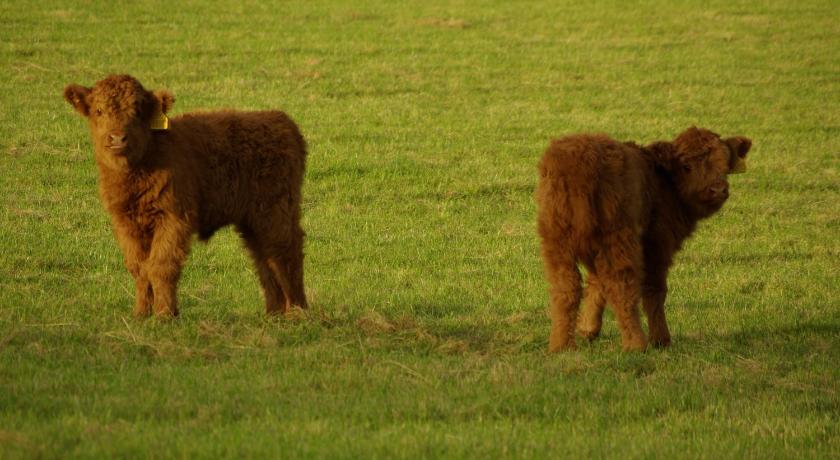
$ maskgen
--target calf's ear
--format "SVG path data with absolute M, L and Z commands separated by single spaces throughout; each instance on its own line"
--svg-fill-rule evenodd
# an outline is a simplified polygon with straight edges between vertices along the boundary
M 77 84 L 68 84 L 64 90 L 64 99 L 73 106 L 75 110 L 83 116 L 88 117 L 90 109 L 86 99 L 90 91 L 90 89 Z
M 644 147 L 645 150 L 659 167 L 666 171 L 671 172 L 674 170 L 677 161 L 676 156 L 676 148 L 673 143 L 661 141 L 659 142 L 655 142 Z
M 747 154 L 750 149 L 752 144 L 751 140 L 745 137 L 741 136 L 736 136 L 725 139 L 724 141 L 732 151 L 734 153 L 740 158 L 745 158 Z
M 175 101 L 174 95 L 167 90 L 156 90 L 153 92 L 153 96 L 156 102 L 159 106 L 162 113 L 167 113 L 171 108 Z
M 724 143 L 729 147 L 733 154 L 730 158 L 729 164 L 730 174 L 736 174 L 746 172 L 746 162 L 745 158 L 752 145 L 750 139 L 741 136 L 729 137 L 731 138 L 724 139 Z

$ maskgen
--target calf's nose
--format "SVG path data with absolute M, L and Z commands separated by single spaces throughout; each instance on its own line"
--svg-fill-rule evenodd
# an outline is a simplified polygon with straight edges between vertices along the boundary
M 126 135 L 123 133 L 111 133 L 110 135 L 110 139 L 112 143 L 120 144 L 124 143 L 126 139 Z
M 719 183 L 714 185 L 710 188 L 713 193 L 719 196 L 728 194 L 728 184 L 726 183 Z

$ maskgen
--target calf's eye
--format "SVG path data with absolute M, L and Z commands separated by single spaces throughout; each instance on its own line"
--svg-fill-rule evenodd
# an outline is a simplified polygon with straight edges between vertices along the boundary
M 692 168 L 691 166 L 686 164 L 687 165 L 683 165 L 683 168 L 684 172 L 691 172 Z

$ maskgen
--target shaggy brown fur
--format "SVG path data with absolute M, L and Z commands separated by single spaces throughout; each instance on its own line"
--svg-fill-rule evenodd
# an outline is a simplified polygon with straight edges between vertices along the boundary
M 171 120 L 170 129 L 163 131 L 150 129 L 151 118 L 171 108 L 175 98 L 166 90 L 148 92 L 133 76 L 111 75 L 88 88 L 73 83 L 65 88 L 64 97 L 89 122 L 99 174 L 99 191 L 105 207 L 111 216 L 116 236 L 136 285 L 135 315 L 172 316 L 178 315 L 176 288 L 194 234 L 207 241 L 219 227 L 233 224 L 243 239 L 253 258 L 263 288 L 267 313 L 282 312 L 292 305 L 307 307 L 303 281 L 303 232 L 300 226 L 302 185 L 307 147 L 295 123 L 280 111 L 250 112 L 228 111 L 184 114 Z
M 694 230 L 698 221 L 717 212 L 729 196 L 727 174 L 742 163 L 751 146 L 751 141 L 743 137 L 722 138 L 711 131 L 691 127 L 671 142 L 658 142 L 641 147 L 633 143 L 621 143 L 602 135 L 575 135 L 552 141 L 539 164 L 540 177 L 537 196 L 539 210 L 538 223 L 545 273 L 550 286 L 550 307 L 552 322 L 549 348 L 551 352 L 575 347 L 574 330 L 578 308 L 582 295 L 581 276 L 576 263 L 583 263 L 589 276 L 577 329 L 580 334 L 593 340 L 600 333 L 602 316 L 606 301 L 614 307 L 624 350 L 644 350 L 648 341 L 640 325 L 637 305 L 641 299 L 648 319 L 650 339 L 655 346 L 669 346 L 670 336 L 664 314 L 667 273 L 674 255 Z

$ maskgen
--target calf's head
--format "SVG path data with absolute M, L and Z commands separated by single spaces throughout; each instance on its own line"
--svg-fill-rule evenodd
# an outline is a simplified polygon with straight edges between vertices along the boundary
M 151 92 L 144 89 L 140 82 L 128 75 L 110 75 L 89 88 L 76 84 L 69 84 L 64 91 L 64 98 L 74 107 L 77 112 L 88 119 L 96 154 L 99 160 L 113 167 L 130 165 L 139 161 L 145 153 L 152 136 L 152 124 L 172 107 L 174 100 L 172 94 L 165 90 Z
M 670 175 L 677 189 L 681 202 L 688 206 L 696 217 L 706 217 L 718 211 L 729 197 L 729 184 L 727 178 L 729 174 L 743 172 L 746 168 L 745 158 L 751 147 L 751 141 L 745 137 L 739 136 L 722 139 L 719 135 L 706 129 L 691 127 L 682 133 L 672 142 L 658 142 L 646 147 L 653 155 L 657 163 Z

